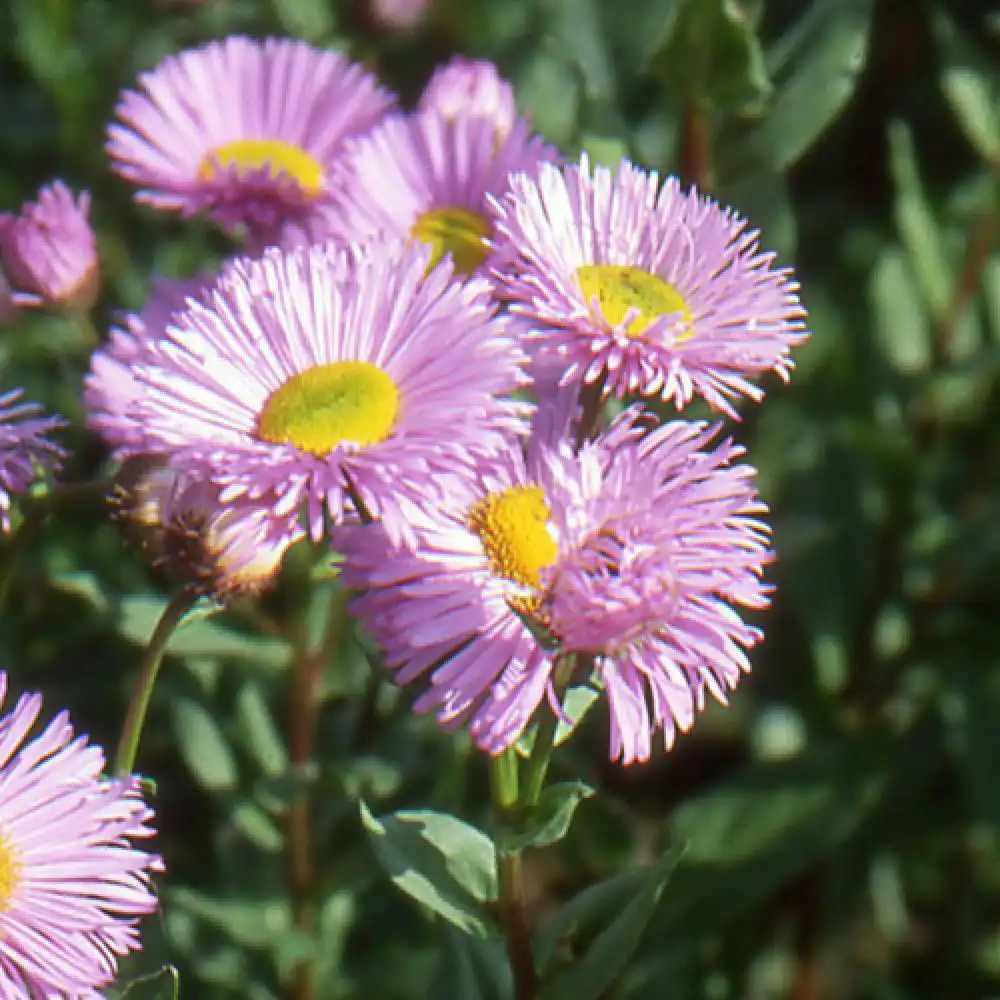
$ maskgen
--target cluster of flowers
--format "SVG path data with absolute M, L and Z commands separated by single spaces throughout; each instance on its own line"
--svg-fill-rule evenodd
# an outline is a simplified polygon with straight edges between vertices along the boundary
M 567 686 L 589 682 L 607 693 L 611 757 L 626 763 L 648 759 L 658 731 L 667 744 L 690 727 L 708 692 L 724 701 L 762 633 L 741 615 L 768 603 L 769 532 L 750 466 L 716 423 L 658 417 L 665 403 L 682 411 L 696 396 L 731 419 L 740 400 L 761 401 L 760 377 L 790 373 L 789 351 L 806 337 L 796 285 L 739 215 L 623 160 L 616 170 L 561 158 L 518 112 L 512 89 L 491 64 L 458 59 L 436 71 L 414 110 L 405 112 L 369 72 L 339 55 L 290 40 L 234 37 L 166 58 L 121 99 L 107 142 L 113 169 L 136 186 L 138 200 L 160 209 L 206 215 L 243 242 L 241 252 L 212 275 L 157 283 L 144 309 L 123 319 L 93 358 L 84 397 L 89 419 L 129 470 L 122 508 L 154 533 L 158 549 L 195 591 L 221 598 L 253 591 L 271 581 L 288 547 L 307 536 L 341 554 L 354 608 L 399 684 L 417 683 L 416 709 L 435 711 L 444 726 L 465 726 L 481 748 L 496 755 L 514 743 L 541 711 L 559 715 Z M 18 217 L 0 217 L 0 256 L 13 289 L 0 294 L 6 310 L 40 303 L 82 309 L 93 299 L 98 268 L 85 202 L 56 183 Z M 0 401 L 0 509 L 61 454 L 47 439 L 54 425 L 11 394 Z M 135 850 L 131 874 L 104 913 L 145 911 L 144 877 L 156 859 Z M 111 955 L 130 945 L 129 931 L 107 928 L 91 936 L 94 983 L 106 982 Z M 24 863 L 0 807 L 0 910 Z M 127 819 L 103 817 L 119 839 L 146 831 L 134 787 L 122 785 L 116 802 L 134 806 Z M 53 981 L 39 964 L 33 981 L 44 994 Z

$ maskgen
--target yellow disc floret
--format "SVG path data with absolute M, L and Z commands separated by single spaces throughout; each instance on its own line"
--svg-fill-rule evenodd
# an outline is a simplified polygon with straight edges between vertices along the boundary
M 324 179 L 323 167 L 316 159 L 299 146 L 279 139 L 243 139 L 227 143 L 211 150 L 203 159 L 197 172 L 200 180 L 212 180 L 221 172 L 235 167 L 239 174 L 258 170 L 266 165 L 272 174 L 283 174 L 294 180 L 302 192 L 311 197 L 319 193 Z
M 489 249 L 490 226 L 483 215 L 456 205 L 428 210 L 420 215 L 411 228 L 411 236 L 433 247 L 431 266 L 435 265 L 449 252 L 459 273 L 470 273 L 484 261 Z
M 471 530 L 479 536 L 494 573 L 527 587 L 539 587 L 541 570 L 554 563 L 559 549 L 549 527 L 551 513 L 541 488 L 537 486 L 519 486 L 497 493 L 490 494 L 473 506 L 469 512 L 468 521 Z
M 271 443 L 287 443 L 314 454 L 323 455 L 345 442 L 363 445 L 371 445 L 385 440 L 393 429 L 398 412 L 399 392 L 396 383 L 383 369 L 366 361 L 344 360 L 315 366 L 295 375 L 271 394 L 259 416 L 257 430 L 259 437 Z
M 577 267 L 576 275 L 588 306 L 595 297 L 604 319 L 615 328 L 622 324 L 630 310 L 638 311 L 624 328 L 629 336 L 640 336 L 653 320 L 662 315 L 679 313 L 686 329 L 679 336 L 689 336 L 691 315 L 683 295 L 669 282 L 643 269 L 627 265 L 591 264 Z
M 6 836 L 0 835 L 0 914 L 8 909 L 20 882 L 21 865 L 17 855 Z

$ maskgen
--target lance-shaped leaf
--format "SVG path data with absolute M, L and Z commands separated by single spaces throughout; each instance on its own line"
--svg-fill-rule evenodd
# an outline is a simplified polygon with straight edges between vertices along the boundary
M 537 958 L 548 963 L 558 949 L 584 949 L 572 961 L 555 966 L 544 979 L 539 990 L 539 1000 L 598 1000 L 618 978 L 635 952 L 651 919 L 670 876 L 681 854 L 681 850 L 670 850 L 653 866 L 631 871 L 585 891 L 568 903 L 552 922 L 539 944 Z
M 577 808 L 582 800 L 593 795 L 593 788 L 580 781 L 555 784 L 544 789 L 537 804 L 524 815 L 516 827 L 503 830 L 498 834 L 498 843 L 503 850 L 513 852 L 529 847 L 544 847 L 557 842 L 566 836 Z
M 451 923 L 465 931 L 487 937 L 498 932 L 486 906 L 497 900 L 497 883 L 494 847 L 491 840 L 479 830 L 450 815 L 428 811 L 405 811 L 377 817 L 361 802 L 361 817 L 381 866 L 400 889 Z
M 760 116 L 730 130 L 717 145 L 716 169 L 721 184 L 758 173 L 781 172 L 800 157 L 843 108 L 853 92 L 867 52 L 872 0 L 815 0 L 811 8 L 790 31 L 767 50 L 766 69 L 774 86 L 773 95 Z

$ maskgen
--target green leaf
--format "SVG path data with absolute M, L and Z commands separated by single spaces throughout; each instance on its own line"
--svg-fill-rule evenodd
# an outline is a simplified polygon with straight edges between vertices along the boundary
M 329 39 L 334 29 L 334 21 L 330 0 L 272 0 L 275 12 L 283 28 L 289 35 L 316 43 L 321 43 Z
M 213 792 L 233 790 L 237 784 L 237 766 L 231 750 L 219 727 L 207 708 L 197 702 L 185 697 L 177 697 L 172 705 L 174 730 L 179 750 L 195 778 L 202 787 Z
M 1000 785 L 996 778 L 996 763 L 1000 758 L 1000 726 L 997 722 L 1000 711 L 1000 672 L 985 665 L 968 663 L 960 666 L 950 672 L 951 711 L 945 715 L 950 724 L 951 741 L 958 759 L 967 794 L 976 813 L 1000 829 Z
M 167 891 L 167 899 L 172 906 L 209 924 L 243 947 L 272 949 L 279 939 L 287 935 L 291 927 L 291 916 L 287 900 L 281 897 L 268 898 L 216 899 L 190 888 L 176 888 Z
M 441 961 L 428 996 L 455 998 L 463 1000 L 509 1000 L 512 993 L 509 967 L 501 942 L 494 940 L 484 940 L 461 933 L 450 927 L 446 927 Z
M 483 904 L 495 902 L 497 898 L 497 878 L 493 843 L 487 836 L 475 828 L 450 815 L 428 811 L 403 811 L 380 817 L 373 816 L 363 801 L 360 806 L 363 825 L 369 834 L 377 858 L 385 871 L 399 888 L 459 928 L 486 938 L 498 930 Z
M 236 716 L 238 731 L 245 746 L 253 756 L 263 774 L 270 776 L 282 775 L 288 769 L 288 756 L 262 687 L 251 681 L 245 681 L 237 697 Z
M 878 733 L 830 744 L 812 743 L 809 753 L 790 760 L 751 765 L 738 776 L 708 794 L 680 806 L 667 829 L 670 840 L 687 843 L 687 850 L 672 879 L 671 889 L 662 902 L 655 920 L 657 937 L 670 942 L 681 934 L 688 940 L 705 930 L 719 931 L 722 914 L 728 918 L 750 906 L 799 871 L 844 841 L 881 799 L 895 759 L 905 759 L 906 748 L 895 746 L 889 738 Z
M 544 789 L 537 804 L 514 829 L 503 830 L 498 836 L 498 842 L 503 851 L 516 852 L 528 847 L 544 847 L 563 839 L 568 831 L 574 815 L 581 801 L 593 795 L 593 788 L 579 781 L 551 785 Z
M 910 130 L 903 122 L 895 121 L 889 127 L 890 166 L 896 188 L 895 214 L 897 226 L 916 278 L 918 289 L 934 320 L 942 319 L 949 307 L 953 279 L 941 232 L 923 189 Z
M 669 95 L 680 95 L 695 100 L 707 99 L 718 109 L 758 107 L 771 91 L 761 47 L 756 33 L 757 5 L 737 3 L 732 0 L 681 0 L 666 23 L 666 30 L 655 51 L 654 61 Z
M 197 655 L 226 657 L 278 670 L 287 664 L 290 654 L 287 643 L 274 639 L 242 634 L 207 620 L 208 616 L 219 612 L 219 605 L 205 602 L 189 613 L 171 638 L 166 651 L 181 656 Z M 144 595 L 125 597 L 120 603 L 118 614 L 118 629 L 125 638 L 139 645 L 146 644 L 166 604 L 163 598 Z
M 281 830 L 264 810 L 253 802 L 244 800 L 238 804 L 232 813 L 231 820 L 234 826 L 252 843 L 260 849 L 269 853 L 278 853 L 284 845 L 284 837 Z
M 599 918 L 612 914 L 614 918 L 590 940 L 581 956 L 568 964 L 558 966 L 544 979 L 538 994 L 540 1000 L 597 1000 L 615 983 L 635 951 L 655 911 L 667 882 L 679 859 L 681 851 L 672 849 L 654 866 L 626 874 L 631 878 L 615 881 L 613 889 L 606 889 L 607 883 L 572 900 L 555 919 L 556 928 L 545 948 L 546 956 L 556 951 L 551 942 L 557 941 L 564 946 L 572 944 L 573 938 Z
M 716 169 L 720 183 L 730 183 L 758 173 L 780 173 L 799 158 L 833 120 L 852 95 L 867 52 L 872 0 L 840 0 L 836 3 L 815 0 L 811 8 L 783 39 L 768 48 L 766 64 L 773 86 L 773 95 L 759 117 L 729 129 L 717 146 Z
M 985 159 L 1000 166 L 1000 70 L 958 30 L 941 8 L 935 12 L 934 25 L 942 60 L 941 81 L 942 88 L 967 139 Z
M 348 937 L 357 911 L 353 894 L 345 891 L 333 891 L 321 904 L 317 918 L 316 937 L 318 945 L 316 950 L 314 972 L 317 985 L 317 995 L 321 997 L 338 995 L 343 992 L 342 987 L 344 976 L 344 958 Z
M 119 995 L 122 1000 L 178 1000 L 179 992 L 179 972 L 173 965 L 167 965 L 153 973 L 136 978 L 125 984 Z
M 920 297 L 912 271 L 903 252 L 897 248 L 888 248 L 879 256 L 871 275 L 871 293 L 873 320 L 876 337 L 885 355 L 896 370 L 903 374 L 918 374 L 928 371 L 931 358 L 931 333 L 926 314 L 921 306 Z
M 598 0 L 547 0 L 549 42 L 566 63 L 576 67 L 582 80 L 584 93 L 590 100 L 615 102 L 615 80 L 606 45 Z

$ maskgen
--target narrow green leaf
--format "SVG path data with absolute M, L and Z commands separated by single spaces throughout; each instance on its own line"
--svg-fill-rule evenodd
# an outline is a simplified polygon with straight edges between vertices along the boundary
M 186 697 L 177 697 L 172 705 L 174 730 L 179 750 L 195 778 L 203 788 L 214 792 L 234 790 L 238 777 L 236 763 L 231 750 L 216 721 L 204 706 Z
M 516 828 L 500 832 L 498 841 L 502 849 L 512 853 L 528 847 L 544 847 L 563 839 L 568 831 L 577 808 L 582 800 L 593 795 L 593 789 L 582 781 L 555 784 L 544 789 L 537 804 Z
M 486 938 L 496 933 L 496 925 L 483 905 L 497 900 L 497 879 L 493 844 L 487 836 L 475 828 L 450 815 L 428 811 L 403 811 L 376 818 L 362 801 L 360 805 L 362 822 L 369 835 L 377 858 L 385 871 L 399 888 L 459 928 Z
M 501 943 L 496 940 L 484 940 L 460 933 L 453 928 L 445 927 L 445 945 L 432 987 L 428 992 L 429 996 L 456 998 L 463 1000 L 508 1000 L 511 995 L 511 980 L 508 962 Z
M 241 946 L 252 948 L 270 948 L 291 929 L 291 917 L 287 900 L 282 897 L 233 899 L 216 899 L 190 888 L 177 888 L 168 891 L 167 896 L 170 904 L 211 925 Z
M 236 718 L 239 734 L 248 751 L 253 755 L 263 774 L 275 777 L 285 772 L 288 766 L 288 757 L 285 746 L 272 715 L 267 699 L 260 684 L 245 680 L 238 695 L 236 706 Z
M 907 252 L 917 280 L 917 286 L 934 320 L 941 319 L 948 309 L 953 285 L 952 270 L 946 255 L 941 232 L 923 189 L 910 130 L 902 121 L 895 121 L 889 126 L 890 166 L 896 188 L 895 216 L 900 235 Z
M 597 1000 L 619 977 L 634 953 L 653 915 L 670 875 L 677 863 L 681 851 L 669 851 L 655 866 L 644 871 L 645 876 L 623 907 L 602 912 L 614 914 L 611 922 L 592 939 L 582 956 L 568 964 L 557 967 L 543 982 L 539 991 L 539 1000 Z M 580 906 L 577 914 L 582 916 L 585 908 Z
M 876 337 L 885 355 L 896 370 L 903 374 L 917 374 L 928 371 L 931 355 L 931 333 L 926 314 L 921 306 L 920 297 L 913 274 L 903 253 L 897 248 L 888 248 L 879 256 L 871 275 L 871 296 L 873 320 Z
M 836 3 L 816 0 L 799 24 L 767 51 L 767 69 L 773 85 L 773 94 L 760 117 L 729 129 L 717 145 L 716 168 L 720 182 L 730 183 L 757 173 L 782 172 L 805 152 L 842 109 L 853 92 L 867 53 L 872 0 L 840 0 Z
M 967 139 L 985 159 L 1000 165 L 1000 69 L 972 44 L 955 26 L 940 7 L 935 13 L 934 26 L 942 61 L 941 82 L 942 88 Z
M 716 109 L 736 109 L 757 108 L 771 91 L 762 49 L 756 33 L 757 13 L 753 4 L 742 4 L 727 0 L 682 0 L 667 25 L 654 59 L 668 94 L 699 100 L 708 99 Z
M 585 94 L 592 100 L 615 102 L 615 80 L 601 20 L 598 0 L 547 0 L 549 20 L 549 37 L 552 44 L 568 64 L 575 66 L 579 72 Z

